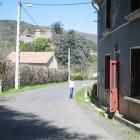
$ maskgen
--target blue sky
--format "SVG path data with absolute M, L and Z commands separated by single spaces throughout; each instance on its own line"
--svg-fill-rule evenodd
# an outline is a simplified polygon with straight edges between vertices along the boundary
M 44 6 L 40 6 L 26 7 L 26 8 L 33 18 L 34 18 L 38 25 L 48 26 L 58 21 L 61 21 L 63 24 L 65 29 L 67 30 L 71 29 L 75 29 L 75 30 L 88 33 L 97 34 L 97 23 L 95 22 L 88 22 L 91 21 L 95 21 L 97 20 L 97 16 L 93 8 L 89 3 L 88 5 L 72 6 L 58 7 Z M 0 19 L 7 19 L 16 20 L 17 12 L 17 4 L 18 0 L 1 0 L 3 1 L 3 5 L 0 8 Z M 22 0 L 22 2 L 33 3 L 72 3 L 87 2 L 91 0 L 89 0 Z M 22 9 L 22 16 L 21 16 L 23 21 L 33 24 L 33 23 L 25 13 Z

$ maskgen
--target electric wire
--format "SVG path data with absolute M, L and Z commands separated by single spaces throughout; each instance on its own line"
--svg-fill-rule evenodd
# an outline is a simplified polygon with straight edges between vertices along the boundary
M 36 3 L 32 3 L 31 5 L 40 6 L 70 6 L 83 5 L 92 4 L 92 1 L 88 1 L 90 2 L 76 3 L 69 3 L 57 4 L 47 3 L 49 4 L 45 3 L 47 4 Z M 34 19 L 29 13 L 24 6 L 24 5 L 28 5 L 31 3 L 22 3 L 22 5 L 21 6 L 24 11 L 32 21 L 40 30 L 40 31 L 44 32 L 37 23 Z
M 33 3 L 30 5 L 39 6 L 72 6 L 85 5 L 93 3 L 90 1 L 86 2 L 80 3 L 66 3 L 58 4 L 54 3 L 56 4 L 50 3 L 43 3 L 45 4 L 41 3 L 43 4 L 39 3 Z M 27 4 L 31 4 L 29 3 L 21 3 L 27 5 Z
M 40 30 L 40 31 L 44 32 L 37 23 L 34 19 L 25 8 L 22 4 L 22 8 L 24 11 L 32 21 Z

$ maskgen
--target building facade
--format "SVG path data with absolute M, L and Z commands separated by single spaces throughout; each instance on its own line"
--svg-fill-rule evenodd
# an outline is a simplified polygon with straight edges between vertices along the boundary
M 117 111 L 125 117 L 129 118 L 138 122 L 140 122 L 140 0 L 95 0 L 96 4 L 99 6 L 98 19 L 98 59 L 98 95 L 100 103 L 104 106 L 108 107 L 110 112 L 114 112 Z

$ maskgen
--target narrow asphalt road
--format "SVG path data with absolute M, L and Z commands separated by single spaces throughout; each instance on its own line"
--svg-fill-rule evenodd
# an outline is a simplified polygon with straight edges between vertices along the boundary
M 72 99 L 68 99 L 68 85 L 61 86 L 51 87 L 47 89 L 40 89 L 29 91 L 28 92 L 5 99 L 0 99 L 0 140 L 116 140 L 116 138 L 111 135 L 108 131 L 103 128 L 101 124 L 101 120 L 96 116 L 94 112 L 90 114 L 89 110 L 79 105 L 76 101 Z M 79 89 L 81 87 L 82 83 L 76 83 L 76 89 Z

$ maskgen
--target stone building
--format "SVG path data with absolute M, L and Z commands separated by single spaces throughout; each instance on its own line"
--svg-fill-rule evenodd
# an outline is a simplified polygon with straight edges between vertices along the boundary
M 138 123 L 140 122 L 140 84 L 139 86 L 140 80 L 140 0 L 95 0 L 95 3 L 99 6 L 98 19 L 98 77 L 98 97 L 100 102 L 103 106 L 108 107 L 110 112 L 114 112 L 118 111 L 122 116 L 133 120 Z

